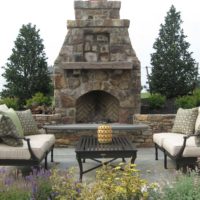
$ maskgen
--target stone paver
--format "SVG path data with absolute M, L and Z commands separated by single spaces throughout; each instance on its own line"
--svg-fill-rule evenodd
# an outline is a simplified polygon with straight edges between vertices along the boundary
M 159 160 L 157 161 L 155 160 L 154 155 L 154 148 L 139 148 L 137 153 L 137 157 L 135 163 L 136 164 L 138 169 L 141 170 L 141 176 L 151 182 L 159 182 L 161 183 L 172 180 L 176 172 L 175 167 L 173 163 L 169 158 L 168 161 L 168 170 L 164 169 L 163 162 L 163 156 L 162 152 L 159 152 Z M 58 168 L 63 169 L 63 170 L 70 167 L 76 167 L 77 173 L 77 177 L 79 177 L 79 170 L 75 152 L 73 148 L 57 148 L 54 153 L 55 155 L 55 162 L 53 165 L 55 164 Z M 95 171 L 93 171 L 83 175 L 83 181 L 88 180 L 86 181 L 94 180 L 95 176 Z M 91 168 L 89 167 L 94 167 L 97 163 L 91 160 L 86 160 L 86 162 L 84 165 L 84 169 Z M 114 163 L 118 164 L 117 163 L 121 162 L 120 158 Z M 51 162 L 49 166 L 52 166 Z
M 146 179 L 150 182 L 158 182 L 161 184 L 165 183 L 169 181 L 173 180 L 174 176 L 176 173 L 175 166 L 172 161 L 168 158 L 168 170 L 164 169 L 163 162 L 163 156 L 162 152 L 159 152 L 159 160 L 157 161 L 155 160 L 154 155 L 154 148 L 139 148 L 137 153 L 137 157 L 135 163 L 137 165 L 137 169 L 141 170 L 141 176 Z M 49 168 L 51 168 L 55 167 L 64 170 L 71 167 L 75 167 L 77 179 L 79 178 L 79 172 L 78 163 L 76 159 L 75 149 L 71 147 L 69 148 L 55 148 L 54 153 L 54 163 L 50 163 L 50 158 L 48 159 L 49 161 Z M 95 180 L 95 170 L 90 172 L 83 175 L 83 181 L 91 181 Z M 84 165 L 84 169 L 91 168 L 89 167 L 94 167 L 97 163 L 91 160 L 86 160 L 86 162 Z M 17 167 L 20 169 L 25 173 L 28 173 L 30 170 L 30 168 L 24 167 Z M 121 162 L 121 158 L 114 162 L 116 164 Z M 9 167 L 8 168 L 12 169 L 15 167 Z

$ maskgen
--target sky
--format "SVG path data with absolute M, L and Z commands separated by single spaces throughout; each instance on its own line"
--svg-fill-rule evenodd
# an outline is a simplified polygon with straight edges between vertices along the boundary
M 63 43 L 65 37 L 67 33 L 67 20 L 75 20 L 74 11 L 74 0 L 1 0 L 0 3 L 0 92 L 2 89 L 5 81 L 1 74 L 5 71 L 2 68 L 6 63 L 12 53 L 12 49 L 20 29 L 24 23 L 25 25 L 31 23 L 36 26 L 37 29 L 40 29 L 40 36 L 43 40 L 45 48 L 44 50 L 48 59 L 48 65 L 52 65 L 58 55 Z M 177 11 L 181 11 L 181 18 L 183 22 L 181 26 L 184 30 L 184 34 L 187 36 L 186 41 L 191 44 L 189 51 L 193 53 L 193 57 L 197 63 L 200 61 L 200 1 L 198 0 L 121 0 L 121 8 L 120 15 L 121 19 L 129 19 L 130 21 L 129 33 L 133 48 L 136 52 L 137 56 L 141 63 L 141 79 L 142 85 L 145 85 L 147 80 L 146 65 L 150 73 L 151 68 L 150 61 L 150 55 L 154 52 L 153 48 L 153 44 L 158 36 L 161 23 L 164 23 L 164 20 L 171 6 L 174 5 Z

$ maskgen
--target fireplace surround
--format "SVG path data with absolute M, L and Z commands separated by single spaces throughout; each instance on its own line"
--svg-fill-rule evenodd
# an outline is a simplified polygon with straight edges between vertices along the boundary
M 75 15 L 75 20 L 68 20 L 67 26 L 68 30 L 62 47 L 54 64 L 54 84 L 55 112 L 61 114 L 63 123 L 91 123 L 95 122 L 126 123 L 132 123 L 131 119 L 132 115 L 140 112 L 140 92 L 141 88 L 140 77 L 140 63 L 132 47 L 128 32 L 129 24 L 129 20 L 121 19 L 119 13 L 121 5 L 120 1 L 95 0 L 91 1 L 74 1 Z

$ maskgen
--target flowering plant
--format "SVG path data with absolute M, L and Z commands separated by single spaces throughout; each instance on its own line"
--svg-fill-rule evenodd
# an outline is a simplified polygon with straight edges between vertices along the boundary
M 94 199 L 109 200 L 113 199 L 120 200 L 137 200 L 141 199 L 143 200 L 148 199 L 149 195 L 149 191 L 156 188 L 158 186 L 155 184 L 151 184 L 149 185 L 145 179 L 141 179 L 140 175 L 140 171 L 136 169 L 136 165 L 134 164 L 129 163 L 129 164 L 120 163 L 117 167 L 113 168 L 112 166 L 106 166 L 108 165 L 103 166 L 100 170 L 97 171 L 96 176 L 96 181 L 89 187 L 84 187 L 81 197 L 82 200 L 87 198 L 87 200 L 96 200 Z
M 16 172 L 12 173 L 4 169 L 5 168 L 0 169 L 0 199 L 3 200 L 56 200 L 54 199 L 61 200 L 118 200 L 146 200 L 151 196 L 150 192 L 156 188 L 156 184 L 148 184 L 146 180 L 142 179 L 140 176 L 140 171 L 136 169 L 136 164 L 130 164 L 120 163 L 117 167 L 113 167 L 109 165 L 105 165 L 96 172 L 96 178 L 94 182 L 88 183 L 86 182 L 82 183 L 76 180 L 75 172 L 75 168 L 71 168 L 65 171 L 61 171 L 57 169 L 53 169 L 49 171 L 44 169 L 37 170 L 33 168 L 30 175 L 23 177 L 21 173 Z

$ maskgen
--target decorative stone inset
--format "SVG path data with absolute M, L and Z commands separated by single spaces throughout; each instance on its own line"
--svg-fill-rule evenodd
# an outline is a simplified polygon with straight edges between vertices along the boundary
M 86 52 L 85 55 L 85 60 L 88 62 L 97 62 L 98 58 L 97 53 L 90 52 Z

